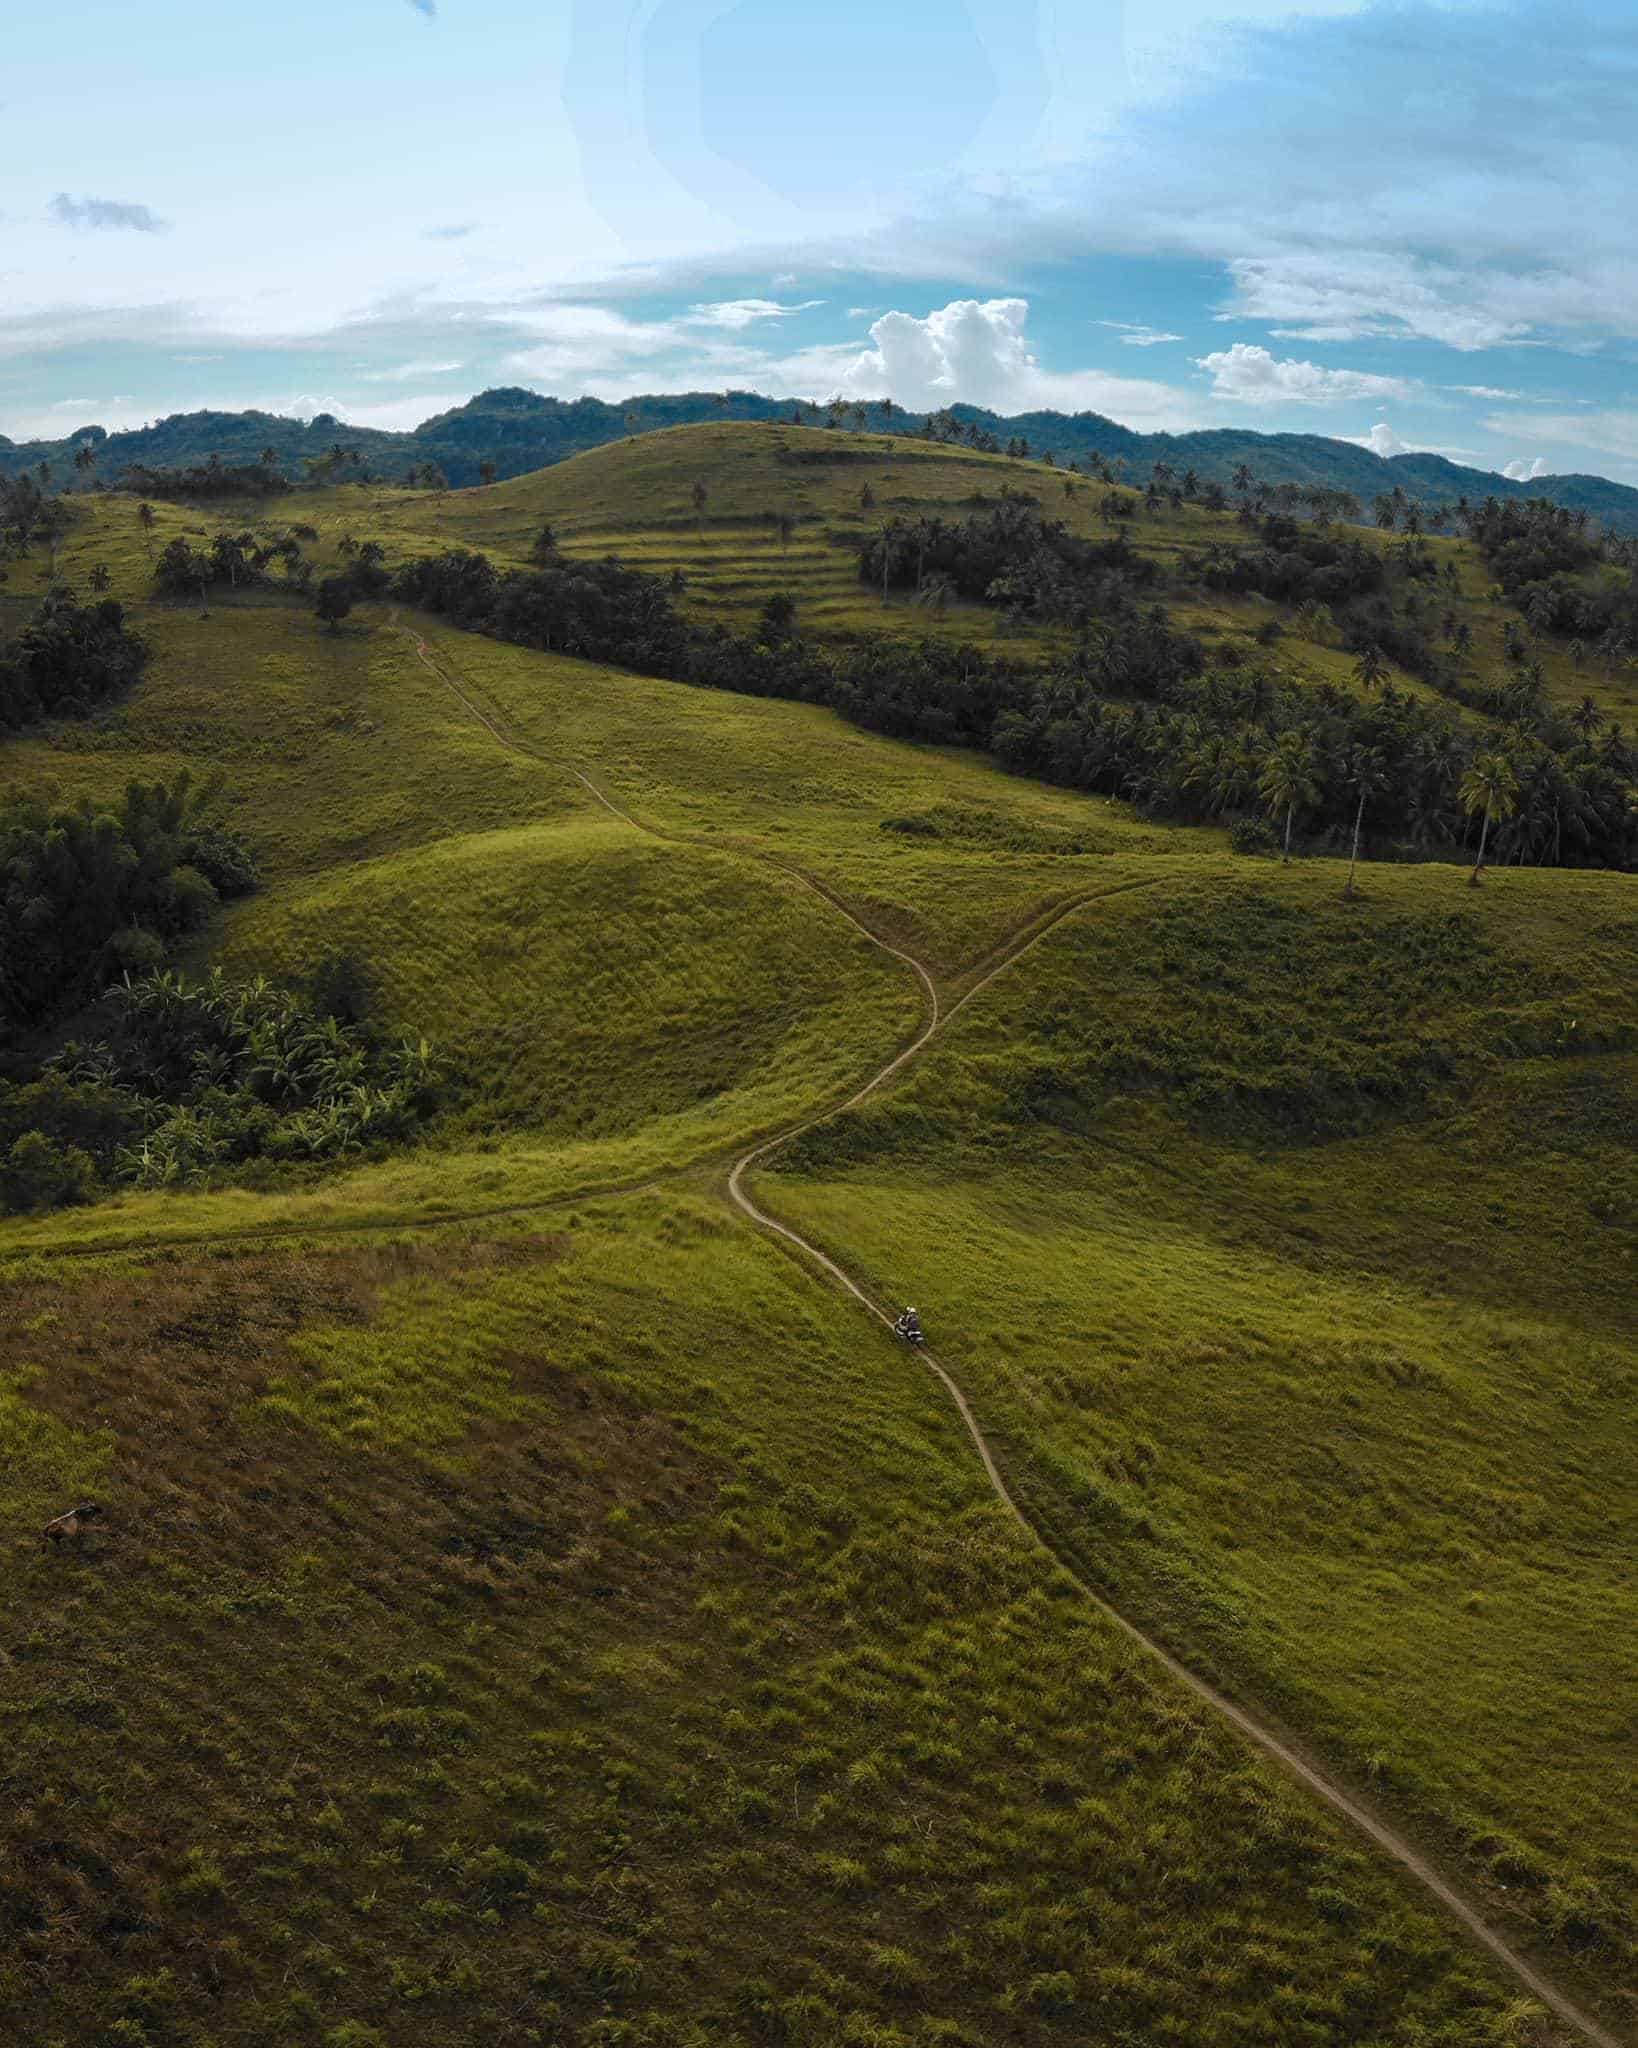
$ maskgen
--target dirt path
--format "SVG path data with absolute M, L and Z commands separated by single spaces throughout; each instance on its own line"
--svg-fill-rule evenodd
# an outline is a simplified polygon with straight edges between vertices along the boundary
M 1019 1507 L 959 1382 L 925 1346 L 917 1353 L 960 1415 L 994 1493 L 1031 1541 L 1074 1581 L 1085 1599 L 1130 1642 L 1248 1741 L 1405 1870 L 1450 1913 L 1470 1938 L 1559 2020 L 1599 2048 L 1623 2048 L 1623 2044 L 1523 1957 L 1408 1838 L 1270 1725 L 1203 1678 L 1120 1612 L 1056 1552 L 1047 1536 Z M 895 1316 L 820 1247 L 758 1205 L 744 1185 L 747 1171 L 808 1131 L 863 1102 L 910 1064 L 953 1017 L 1060 922 L 1092 901 L 1153 883 L 1135 882 L 1070 898 L 1005 944 L 1001 954 L 952 1006 L 942 1007 L 933 977 L 924 962 L 872 932 L 844 903 L 810 877 L 772 856 L 758 856 L 817 893 L 875 945 L 910 968 L 921 983 L 926 1005 L 925 1021 L 917 1034 L 845 1101 L 751 1146 L 733 1161 L 727 1180 L 728 1197 L 753 1224 L 783 1240 L 891 1331 Z M 415 635 L 416 653 L 503 745 L 528 753 L 537 751 L 506 732 L 472 700 Z M 689 839 L 656 831 L 621 808 L 585 772 L 569 770 L 603 808 L 636 829 L 671 843 L 694 845 Z
M 1267 1723 L 1196 1673 L 1113 1606 L 1057 1553 L 1046 1535 L 1019 1507 L 961 1386 L 933 1352 L 923 1347 L 917 1355 L 939 1383 L 964 1424 L 994 1493 L 1030 1540 L 1072 1579 L 1085 1599 L 1128 1641 L 1400 1866 L 1445 1907 L 1466 1933 L 1546 2009 L 1597 2048 L 1626 2048 L 1624 2043 L 1571 2000 L 1491 1927 L 1477 1907 L 1381 1815 Z M 1154 885 L 1152 881 L 1132 882 L 1068 898 L 1008 940 L 979 979 L 946 1009 L 924 962 L 873 932 L 837 895 L 808 875 L 771 855 L 753 855 L 818 895 L 873 944 L 914 972 L 925 999 L 924 1021 L 910 1040 L 847 1099 L 756 1143 L 732 1159 L 727 1178 L 727 1195 L 750 1222 L 783 1241 L 890 1330 L 895 1317 L 831 1256 L 757 1204 L 744 1185 L 748 1170 L 811 1129 L 859 1105 L 908 1066 L 953 1017 L 1065 918 L 1102 897 Z M 507 729 L 482 707 L 412 628 L 398 627 L 412 639 L 417 658 L 504 748 L 567 769 L 599 806 L 633 829 L 670 844 L 726 851 L 646 824 L 622 808 L 586 772 L 553 758 Z M 568 1195 L 463 1215 L 422 1216 L 405 1225 L 378 1221 L 336 1225 L 278 1226 L 246 1236 L 318 1236 L 409 1227 L 430 1228 L 525 1212 L 585 1197 Z M 663 1183 L 671 1174 L 600 1192 L 633 1192 Z M 84 1248 L 84 1252 L 140 1252 L 142 1245 Z

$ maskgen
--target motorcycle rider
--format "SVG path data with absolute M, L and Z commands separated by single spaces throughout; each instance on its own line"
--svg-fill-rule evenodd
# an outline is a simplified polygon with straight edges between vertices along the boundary
M 915 1307 L 907 1306 L 894 1325 L 895 1333 L 905 1340 L 913 1344 L 920 1344 L 923 1340 L 923 1333 Z

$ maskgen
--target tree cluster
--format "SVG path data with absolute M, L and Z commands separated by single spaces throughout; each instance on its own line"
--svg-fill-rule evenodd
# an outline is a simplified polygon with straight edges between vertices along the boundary
M 265 463 L 226 464 L 213 454 L 205 463 L 182 468 L 164 468 L 132 463 L 123 477 L 123 487 L 146 498 L 187 502 L 214 499 L 268 498 L 290 492 L 292 485 L 282 474 Z
M 1386 573 L 1381 554 L 1356 540 L 1304 529 L 1291 519 L 1270 512 L 1262 521 L 1256 546 L 1245 548 L 1216 547 L 1185 562 L 1185 571 L 1210 589 L 1239 596 L 1258 595 L 1283 604 L 1298 605 L 1311 602 L 1335 607 L 1384 588 Z
M 105 1184 L 157 1187 L 186 1184 L 252 1159 L 322 1161 L 409 1136 L 434 1112 L 439 1078 L 425 1042 L 390 1043 L 364 1020 L 339 1014 L 311 998 L 258 980 L 239 985 L 216 973 L 200 985 L 163 971 L 121 978 L 101 1004 L 99 1037 L 70 1044 L 32 1081 L 0 1091 L 0 1208 L 43 1208 L 91 1198 Z
M 7 1034 L 38 1026 L 87 999 L 125 971 L 144 972 L 160 964 L 167 943 L 204 923 L 222 895 L 239 895 L 255 885 L 255 865 L 237 836 L 204 821 L 211 791 L 194 792 L 185 771 L 173 784 L 132 782 L 117 807 L 100 808 L 87 799 L 71 806 L 17 793 L 0 800 L 0 1050 Z
M 1003 604 L 1017 615 L 1075 624 L 1155 582 L 1159 572 L 1153 561 L 1137 553 L 1123 532 L 1107 542 L 1091 542 L 1072 533 L 1063 523 L 1044 517 L 1029 500 L 1007 498 L 996 508 L 956 522 L 935 516 L 887 522 L 861 544 L 858 556 L 859 579 L 874 589 L 923 591 L 935 579 L 954 594 L 970 601 Z
M 83 607 L 65 592 L 49 596 L 14 641 L 0 649 L 0 731 L 14 731 L 47 717 L 83 714 L 129 687 L 139 675 L 148 653 L 143 640 L 126 625 L 122 606 L 111 598 Z

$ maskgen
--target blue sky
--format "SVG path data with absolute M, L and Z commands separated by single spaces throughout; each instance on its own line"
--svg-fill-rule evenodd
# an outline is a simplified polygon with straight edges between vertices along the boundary
M 363 423 L 406 426 L 495 382 L 573 395 L 741 386 L 788 394 L 1098 410 L 1143 429 L 1233 425 L 1345 435 L 1390 452 L 1427 446 L 1490 469 L 1591 470 L 1638 484 L 1638 259 L 1628 220 L 1638 181 L 1638 11 L 1629 0 L 1402 0 L 1394 6 L 1313 0 L 432 0 L 286 0 L 275 15 L 198 0 L 57 0 L 7 24 L 0 90 L 0 431 L 18 439 L 209 405 L 337 414 Z

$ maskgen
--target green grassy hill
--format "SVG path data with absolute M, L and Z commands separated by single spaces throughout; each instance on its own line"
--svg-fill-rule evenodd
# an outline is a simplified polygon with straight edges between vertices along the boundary
M 152 648 L 144 679 L 122 703 L 0 744 L 0 784 L 108 800 L 131 778 L 215 773 L 262 883 L 191 942 L 185 964 L 296 981 L 346 955 L 387 1028 L 432 1037 L 451 1074 L 443 1113 L 418 1144 L 0 1221 L 0 2033 L 33 2044 L 866 2044 L 1206 2043 L 1534 2048 L 1588 2038 L 1470 1941 L 1440 1903 L 1139 1650 L 1083 1594 L 1085 1585 L 1360 1791 L 1617 2041 L 1638 2040 L 1633 1425 L 1638 1378 L 1638 936 L 1628 876 L 1373 862 L 1348 901 L 1338 860 L 1249 861 L 1200 830 L 852 727 L 818 706 L 708 691 L 480 638 L 382 603 L 329 634 L 278 589 L 151 604 L 151 556 L 218 517 L 161 505 L 152 535 L 110 494 L 64 540 L 58 570 L 81 585 L 101 563 Z M 685 568 L 699 615 L 742 621 L 782 587 L 827 640 L 877 629 L 995 634 L 992 610 L 880 605 L 853 571 L 868 516 L 1022 487 L 1091 535 L 1095 496 L 1038 467 L 803 430 L 727 426 L 645 437 L 488 490 L 437 497 L 351 488 L 324 500 L 315 562 L 377 537 L 393 559 L 455 543 L 522 560 L 546 519 L 568 549 Z M 1007 1516 L 940 1384 L 845 1294 L 723 1199 L 731 1162 L 794 1130 L 749 1176 L 755 1198 L 885 1301 L 915 1300 L 1048 1553 Z M 1204 546 L 1218 517 L 1191 507 L 1138 524 L 1144 550 Z M 106 1508 L 76 1544 L 42 1547 L 38 1525 L 79 1498 Z M 1289 632 L 1271 658 L 1341 682 L 1348 659 Z M 1269 606 L 1194 605 L 1219 645 L 1247 639 Z M 1502 630 L 1471 549 L 1452 550 L 1475 622 Z M 14 565 L 4 602 L 20 616 L 48 576 L 43 558 Z M 1022 627 L 1003 646 L 1045 659 L 1053 634 Z

